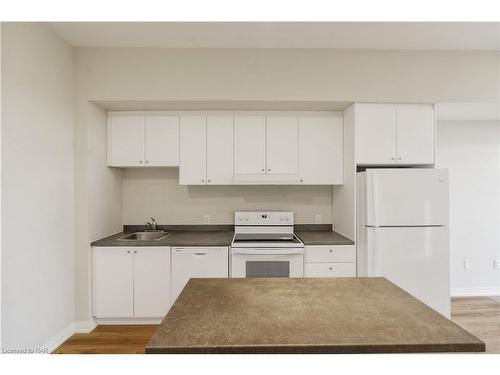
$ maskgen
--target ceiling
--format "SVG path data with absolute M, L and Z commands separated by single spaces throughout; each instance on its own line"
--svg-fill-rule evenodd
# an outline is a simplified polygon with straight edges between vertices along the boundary
M 321 48 L 344 49 L 406 49 L 429 50 L 500 50 L 500 23 L 462 22 L 438 22 L 434 23 L 400 22 L 232 22 L 116 22 L 87 22 L 79 23 L 48 23 L 53 30 L 72 45 L 78 47 L 150 47 L 173 48 Z

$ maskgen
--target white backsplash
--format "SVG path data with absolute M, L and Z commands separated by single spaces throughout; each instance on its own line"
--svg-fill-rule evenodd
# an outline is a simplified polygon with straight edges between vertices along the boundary
M 161 224 L 205 224 L 205 215 L 209 215 L 209 224 L 234 224 L 234 210 L 292 210 L 295 214 L 295 222 L 299 224 L 310 223 L 315 223 L 317 215 L 321 215 L 321 223 L 332 223 L 332 186 L 182 186 L 178 184 L 178 168 L 153 168 L 149 169 L 126 169 L 123 175 L 123 224 L 143 224 L 151 215 Z

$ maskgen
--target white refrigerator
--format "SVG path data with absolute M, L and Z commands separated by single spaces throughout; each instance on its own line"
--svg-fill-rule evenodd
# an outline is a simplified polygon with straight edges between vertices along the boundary
M 394 169 L 370 169 L 357 173 L 357 276 L 380 276 L 388 279 L 446 317 L 450 318 L 449 243 L 449 202 L 448 169 L 416 169 L 410 168 Z

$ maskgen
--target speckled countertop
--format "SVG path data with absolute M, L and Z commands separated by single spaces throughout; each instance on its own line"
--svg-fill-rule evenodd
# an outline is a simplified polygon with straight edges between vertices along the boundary
M 171 234 L 161 240 L 141 241 L 118 241 L 118 239 L 129 233 L 144 230 L 144 226 L 126 226 L 127 232 L 121 232 L 92 242 L 90 246 L 107 246 L 128 247 L 151 246 L 230 246 L 234 235 L 233 227 L 228 225 L 212 226 L 196 226 L 182 225 L 178 226 L 159 226 Z M 302 241 L 306 245 L 351 245 L 355 243 L 346 237 L 326 229 L 332 225 L 313 225 L 299 225 L 295 233 Z M 311 230 L 316 227 L 322 230 Z
M 354 241 L 334 231 L 301 231 L 295 231 L 295 233 L 301 240 L 305 245 L 353 245 Z
M 151 246 L 175 246 L 179 247 L 186 246 L 230 246 L 233 238 L 233 232 L 223 231 L 181 231 L 179 232 L 169 232 L 170 234 L 166 237 L 160 240 L 154 240 L 146 241 L 142 240 L 126 241 L 119 241 L 118 239 L 128 233 L 123 232 L 92 242 L 90 246 L 100 246 L 104 247 L 109 246 L 128 247 Z
M 385 353 L 448 352 L 483 352 L 486 345 L 480 340 L 413 297 L 384 278 L 340 278 L 298 279 L 277 278 L 271 279 L 252 278 L 248 279 L 191 279 L 145 348 L 145 353 Z

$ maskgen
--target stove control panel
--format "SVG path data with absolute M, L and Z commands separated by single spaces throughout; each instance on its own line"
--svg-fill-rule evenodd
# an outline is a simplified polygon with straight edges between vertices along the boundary
M 274 226 L 287 225 L 294 226 L 294 213 L 289 211 L 235 211 L 235 225 L 247 225 L 256 226 L 267 225 Z

